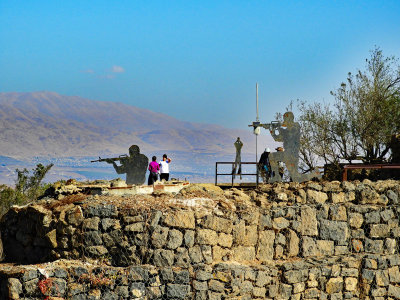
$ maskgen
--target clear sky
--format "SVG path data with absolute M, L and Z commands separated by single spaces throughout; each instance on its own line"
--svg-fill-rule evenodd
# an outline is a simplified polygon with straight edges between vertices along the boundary
M 0 0 L 0 92 L 53 91 L 67 95 L 77 95 L 91 99 L 121 102 L 165 113 L 183 120 L 212 123 L 243 129 L 255 118 L 255 83 L 259 82 L 260 119 L 265 122 L 273 119 L 275 112 L 283 112 L 291 100 L 299 99 L 309 101 L 331 101 L 330 90 L 337 88 L 346 78 L 347 72 L 364 68 L 365 60 L 375 45 L 381 48 L 385 55 L 394 55 L 400 59 L 400 1 L 168 1 L 73 1 L 36 1 Z

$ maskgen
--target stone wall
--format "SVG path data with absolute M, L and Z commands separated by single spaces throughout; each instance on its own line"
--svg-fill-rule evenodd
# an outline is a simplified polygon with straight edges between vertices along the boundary
M 264 185 L 256 190 L 243 191 L 236 189 L 224 191 L 210 185 L 192 185 L 182 190 L 179 194 L 157 193 L 150 196 L 108 197 L 73 195 L 60 200 L 46 199 L 26 207 L 13 207 L 1 221 L 1 230 L 6 261 L 34 264 L 47 262 L 42 267 L 34 265 L 11 267 L 7 264 L 0 267 L 1 295 L 39 299 L 44 295 L 75 299 L 129 299 L 133 298 L 150 299 L 266 299 L 355 299 L 372 297 L 376 299 L 400 298 L 400 257 L 399 253 L 400 229 L 399 182 L 393 181 L 371 182 L 366 180 L 362 182 L 338 182 Z M 132 273 L 148 274 L 141 277 L 130 277 Z

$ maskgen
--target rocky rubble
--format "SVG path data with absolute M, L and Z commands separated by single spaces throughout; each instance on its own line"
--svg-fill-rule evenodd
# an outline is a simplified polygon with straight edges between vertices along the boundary
M 60 282 L 63 293 L 51 296 L 75 299 L 99 299 L 105 295 L 110 299 L 155 299 L 159 298 L 176 299 L 312 299 L 356 299 L 370 297 L 377 299 L 400 299 L 400 256 L 399 252 L 400 230 L 399 181 L 365 182 L 286 183 L 260 186 L 257 190 L 244 191 L 237 189 L 222 190 L 212 185 L 191 185 L 177 194 L 156 193 L 151 196 L 113 197 L 86 196 L 78 193 L 57 200 L 49 198 L 25 207 L 13 207 L 4 217 L 0 225 L 6 262 L 46 263 L 47 273 L 52 282 Z M 41 289 L 37 287 L 43 276 L 39 266 L 13 267 L 3 265 L 0 269 L 2 287 L 0 295 L 12 295 L 12 299 L 41 296 Z M 74 273 L 74 268 L 86 268 L 86 274 L 99 274 L 113 282 L 100 288 L 92 284 L 90 275 L 84 275 L 85 281 Z M 124 274 L 133 268 L 152 275 L 136 281 Z M 27 269 L 36 271 L 35 283 L 30 283 L 33 288 L 26 287 L 23 277 Z M 65 271 L 65 278 L 52 275 L 58 267 Z M 70 266 L 60 267 L 60 262 L 71 262 Z M 72 292 L 76 286 L 80 286 L 79 291 Z M 137 293 L 136 283 L 142 288 Z

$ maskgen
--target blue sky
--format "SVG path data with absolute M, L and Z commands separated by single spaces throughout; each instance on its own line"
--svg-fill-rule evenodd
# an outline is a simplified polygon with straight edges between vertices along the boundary
M 265 122 L 273 119 L 276 112 L 283 112 L 291 100 L 331 101 L 330 90 L 337 88 L 346 78 L 347 72 L 364 68 L 365 60 L 375 45 L 380 47 L 386 55 L 394 55 L 400 59 L 400 1 L 72 1 L 12 1 L 0 0 L 0 92 L 53 91 L 67 95 L 77 95 L 91 99 L 121 102 L 164 113 L 183 120 L 212 123 L 243 129 L 255 118 L 255 83 L 259 82 L 260 119 Z

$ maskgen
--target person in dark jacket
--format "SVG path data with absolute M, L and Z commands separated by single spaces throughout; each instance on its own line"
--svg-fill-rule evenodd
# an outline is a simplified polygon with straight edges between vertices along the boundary
M 261 155 L 258 165 L 259 169 L 261 173 L 262 179 L 263 177 L 264 182 L 268 182 L 268 180 L 271 174 L 271 169 L 269 159 L 270 149 L 268 148 L 266 148 L 264 152 Z

